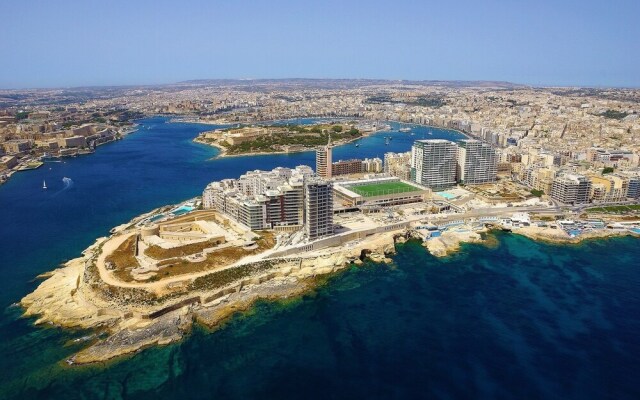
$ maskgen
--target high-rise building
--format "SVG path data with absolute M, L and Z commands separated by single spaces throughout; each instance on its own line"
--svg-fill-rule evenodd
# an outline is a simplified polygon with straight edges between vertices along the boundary
M 332 147 L 330 135 L 326 146 L 323 146 L 316 149 L 316 174 L 319 176 L 327 179 L 332 177 Z
M 447 140 L 439 139 L 431 139 L 427 140 L 418 140 L 413 143 L 411 154 L 411 178 L 417 183 L 435 190 L 445 189 L 456 185 L 457 153 L 457 147 L 455 143 Z
M 458 180 L 462 183 L 470 185 L 495 182 L 497 173 L 497 154 L 493 147 L 487 143 L 472 139 L 458 141 L 458 155 L 457 159 L 458 165 Z
M 583 204 L 588 203 L 591 189 L 591 182 L 587 177 L 580 175 L 567 174 L 558 176 L 554 179 L 551 190 L 551 198 L 564 204 Z
M 312 240 L 324 236 L 333 234 L 333 188 L 332 183 L 318 178 L 307 178 L 305 182 L 304 207 L 305 231 L 308 238 Z
M 629 179 L 629 184 L 627 194 L 628 198 L 636 199 L 640 199 L 640 176 L 636 175 L 634 176 L 630 176 Z

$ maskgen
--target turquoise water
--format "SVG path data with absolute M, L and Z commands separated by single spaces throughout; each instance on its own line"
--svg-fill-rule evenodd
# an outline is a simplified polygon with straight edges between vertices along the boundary
M 190 206 L 182 206 L 178 208 L 177 208 L 171 212 L 172 214 L 177 215 L 181 215 L 189 212 L 195 209 L 194 207 Z
M 632 229 L 631 230 L 635 233 L 640 234 L 640 228 L 634 228 Z
M 438 192 L 437 194 L 442 197 L 448 200 L 452 199 L 456 197 L 455 195 L 447 192 Z
M 638 240 L 634 237 L 589 242 L 574 246 L 550 246 L 509 234 L 497 234 L 495 246 L 467 245 L 451 258 L 435 259 L 414 242 L 401 246 L 392 266 L 371 263 L 339 273 L 316 291 L 297 300 L 259 304 L 251 311 L 237 316 L 215 333 L 197 330 L 181 343 L 149 350 L 105 365 L 67 368 L 62 360 L 84 345 L 72 341 L 89 333 L 33 327 L 33 320 L 19 318 L 20 309 L 8 306 L 36 287 L 33 277 L 80 253 L 88 245 L 112 227 L 152 208 L 194 197 L 211 180 L 238 175 L 249 169 L 313 164 L 313 153 L 208 160 L 217 151 L 190 142 L 198 132 L 212 127 L 188 124 L 169 124 L 158 118 L 144 121 L 146 129 L 119 142 L 99 148 L 94 155 L 72 159 L 18 175 L 0 189 L 0 302 L 4 311 L 0 319 L 0 398 L 50 399 L 291 398 L 367 398 L 640 399 L 640 387 L 634 375 L 640 368 L 640 277 Z M 364 139 L 358 149 L 348 146 L 335 150 L 343 157 L 370 157 L 385 151 L 406 151 L 417 136 L 397 132 L 388 147 L 382 135 Z M 457 138 L 433 128 L 434 136 Z M 51 189 L 45 193 L 40 188 L 43 177 Z M 74 183 L 66 185 L 61 177 L 70 177 Z

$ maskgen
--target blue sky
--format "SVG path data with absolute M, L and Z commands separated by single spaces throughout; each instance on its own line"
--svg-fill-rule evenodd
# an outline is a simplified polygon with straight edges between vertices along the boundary
M 538 85 L 640 86 L 640 1 L 546 1 L 497 1 L 486 0 L 435 1 L 373 0 L 348 1 L 256 0 L 252 1 L 78 0 L 0 0 L 0 87 L 7 88 L 169 83 L 183 80 L 209 78 L 360 78 L 468 80 L 501 80 Z

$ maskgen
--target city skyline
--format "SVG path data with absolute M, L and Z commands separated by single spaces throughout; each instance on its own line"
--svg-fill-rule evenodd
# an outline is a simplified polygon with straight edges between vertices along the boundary
M 0 42 L 0 53 L 10 55 L 0 67 L 0 87 L 7 89 L 65 87 L 165 84 L 194 79 L 219 78 L 348 78 L 352 79 L 502 81 L 538 86 L 639 87 L 640 81 L 636 72 L 640 67 L 640 28 L 633 20 L 640 7 L 636 2 L 619 1 L 614 4 L 601 4 L 597 2 L 539 2 L 534 5 L 515 5 L 493 2 L 485 5 L 463 0 L 452 4 L 416 4 L 405 1 L 391 3 L 369 2 L 365 8 L 358 4 L 329 1 L 320 5 L 286 1 L 247 4 L 193 1 L 179 7 L 167 1 L 103 4 L 96 2 L 77 3 L 64 1 L 53 4 L 26 1 L 1 4 L 0 11 L 8 17 L 0 27 L 2 37 L 14 39 Z

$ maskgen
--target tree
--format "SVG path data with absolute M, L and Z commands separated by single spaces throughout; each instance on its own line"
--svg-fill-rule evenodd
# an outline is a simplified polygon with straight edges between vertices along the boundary
M 602 171 L 602 175 L 609 174 L 607 173 L 612 173 L 614 172 L 614 168 L 612 167 L 604 167 Z
M 341 125 L 334 125 L 332 128 L 333 131 L 337 133 L 342 132 L 343 129 Z
M 537 197 L 542 197 L 540 196 L 544 195 L 544 191 L 535 189 L 530 190 L 531 194 Z

